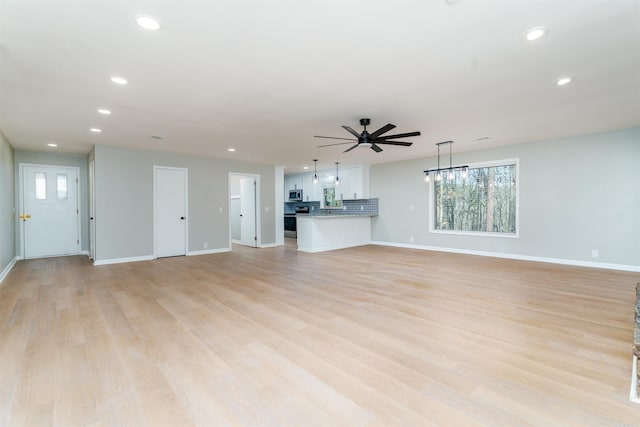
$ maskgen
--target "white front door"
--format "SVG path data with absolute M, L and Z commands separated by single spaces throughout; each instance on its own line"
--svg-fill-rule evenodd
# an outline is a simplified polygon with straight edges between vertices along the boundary
M 187 169 L 154 166 L 154 170 L 155 202 L 154 207 L 155 229 L 155 251 L 156 257 L 165 257 L 186 255 L 187 245 Z
M 78 167 L 72 167 L 38 165 L 21 165 L 22 209 L 20 215 L 24 258 L 34 258 L 64 255 L 74 255 L 80 252 L 78 189 Z
M 256 218 L 256 179 L 253 177 L 242 177 L 240 180 L 240 196 L 241 204 L 240 208 L 241 212 L 241 244 L 248 246 L 257 247 Z

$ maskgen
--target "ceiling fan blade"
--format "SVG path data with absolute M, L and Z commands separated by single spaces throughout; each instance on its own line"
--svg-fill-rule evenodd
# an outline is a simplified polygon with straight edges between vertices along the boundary
M 418 131 L 414 132 L 412 132 L 400 134 L 390 135 L 381 137 L 378 139 L 386 139 L 399 138 L 408 137 L 419 136 L 422 134 Z
M 374 143 L 374 144 L 371 145 L 372 150 L 373 150 L 378 153 L 382 151 L 383 151 L 383 149 Z
M 359 146 L 359 144 L 356 144 L 354 145 L 343 152 L 344 153 L 346 153 L 350 151 Z
M 391 130 L 397 126 L 394 125 L 389 123 L 381 128 L 370 134 L 371 137 L 375 138 Z
M 376 143 L 377 144 L 400 145 L 398 146 L 410 146 L 414 143 L 410 142 L 394 141 L 389 141 L 377 140 Z
M 360 134 L 359 134 L 354 130 L 348 126 L 342 126 L 342 127 L 357 138 L 360 138 Z
M 313 136 L 316 138 L 334 139 L 340 140 L 357 141 L 356 139 L 350 138 L 335 137 L 325 136 Z
M 342 143 L 329 144 L 323 145 L 319 145 L 317 146 L 318 148 L 322 147 L 326 147 L 340 145 L 350 144 L 353 142 L 344 142 Z

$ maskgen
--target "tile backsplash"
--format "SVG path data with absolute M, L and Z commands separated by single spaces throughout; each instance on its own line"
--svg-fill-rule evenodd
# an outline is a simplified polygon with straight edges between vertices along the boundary
M 377 216 L 379 213 L 379 198 L 371 198 L 367 199 L 343 200 L 343 208 L 330 208 L 320 209 L 320 201 L 308 202 L 285 202 L 285 206 L 284 213 L 295 213 L 295 207 L 309 206 L 309 215 L 314 216 L 329 216 L 350 215 Z

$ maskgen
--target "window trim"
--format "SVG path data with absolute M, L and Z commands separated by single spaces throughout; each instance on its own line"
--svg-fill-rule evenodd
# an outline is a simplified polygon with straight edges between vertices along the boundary
M 429 184 L 428 206 L 429 218 L 429 233 L 447 235 L 475 236 L 478 237 L 495 237 L 513 239 L 518 239 L 520 236 L 520 158 L 511 158 L 491 161 L 468 163 L 468 169 L 472 169 L 488 167 L 503 166 L 511 164 L 515 164 L 516 168 L 516 229 L 515 233 L 503 233 L 497 232 L 475 231 L 445 230 L 435 229 L 434 225 L 435 207 L 435 180 L 432 179 Z

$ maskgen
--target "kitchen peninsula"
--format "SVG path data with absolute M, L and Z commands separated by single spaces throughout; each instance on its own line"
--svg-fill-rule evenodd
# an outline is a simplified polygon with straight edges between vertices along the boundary
M 297 249 L 304 252 L 319 252 L 369 244 L 371 240 L 371 217 L 378 215 L 379 203 L 377 198 L 372 199 L 344 201 L 344 206 L 340 209 L 323 209 L 315 210 L 313 214 L 297 216 Z

